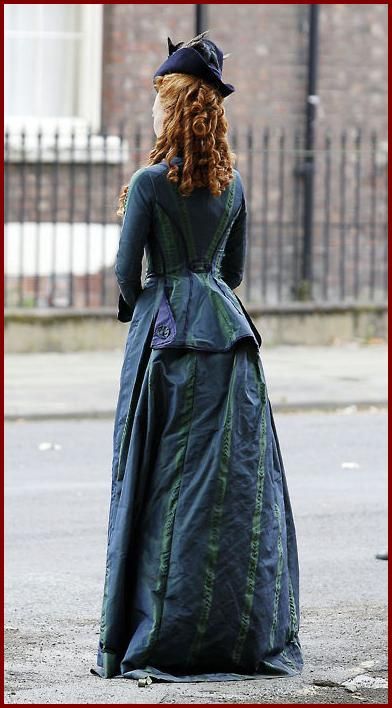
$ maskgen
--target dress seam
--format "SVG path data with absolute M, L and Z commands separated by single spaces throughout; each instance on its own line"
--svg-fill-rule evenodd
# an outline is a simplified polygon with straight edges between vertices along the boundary
M 261 524 L 261 515 L 263 507 L 264 484 L 265 478 L 266 430 L 266 391 L 265 384 L 258 365 L 258 360 L 255 364 L 257 373 L 259 377 L 259 397 L 261 409 L 260 420 L 260 428 L 259 437 L 260 443 L 259 452 L 260 450 L 256 490 L 256 496 L 252 522 L 252 535 L 250 543 L 246 589 L 240 622 L 239 631 L 232 655 L 235 663 L 240 662 L 244 646 L 249 629 L 250 622 L 254 599 L 255 584 L 260 544 Z
M 200 652 L 204 636 L 207 631 L 216 574 L 216 565 L 219 553 L 223 510 L 227 487 L 227 480 L 230 466 L 234 410 L 234 392 L 237 379 L 237 351 L 234 356 L 227 404 L 225 412 L 224 425 L 222 436 L 221 451 L 222 465 L 219 471 L 216 488 L 214 501 L 210 519 L 210 526 L 205 566 L 201 608 L 188 660 L 190 664 Z
M 160 612 L 159 617 L 155 617 L 155 624 L 152 626 L 146 646 L 143 651 L 143 659 L 149 654 L 156 644 L 159 638 L 159 634 L 161 627 L 168 579 L 170 567 L 170 561 L 172 542 L 174 531 L 175 519 L 183 480 L 183 476 L 190 435 L 192 427 L 194 412 L 194 404 L 197 366 L 197 358 L 194 356 L 194 362 L 192 378 L 192 387 L 190 411 L 190 419 L 186 422 L 187 434 L 185 448 L 183 454 L 183 458 L 181 466 L 181 470 L 178 474 L 178 478 L 173 486 L 172 494 L 176 491 L 175 500 L 175 505 L 171 522 L 171 533 L 169 554 L 167 561 L 167 565 L 162 578 L 158 578 L 158 584 L 163 578 L 164 584 L 164 589 L 160 605 Z M 161 562 L 163 549 L 161 545 L 160 562 Z

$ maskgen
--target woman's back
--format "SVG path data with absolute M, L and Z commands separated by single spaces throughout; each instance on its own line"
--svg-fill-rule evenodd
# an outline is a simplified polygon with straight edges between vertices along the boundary
M 239 245 L 244 245 L 245 233 L 238 226 L 244 223 L 245 209 L 241 182 L 238 172 L 235 171 L 232 181 L 219 197 L 213 196 L 207 187 L 196 188 L 189 196 L 182 196 L 176 185 L 168 181 L 166 176 L 168 167 L 163 163 L 146 169 L 152 187 L 153 231 L 152 237 L 146 243 L 151 259 L 152 270 L 164 272 L 162 266 L 166 266 L 166 272 L 176 272 L 199 263 L 209 265 L 216 274 L 220 276 L 220 260 L 217 255 L 224 252 L 227 238 L 236 221 L 235 238 Z M 231 287 L 236 287 L 241 279 L 241 264 L 238 259 L 236 264 L 238 271 L 236 282 L 230 281 Z M 181 159 L 177 158 L 177 163 L 181 164 Z M 229 273 L 222 272 L 223 277 Z
M 220 196 L 212 196 L 207 188 L 194 189 L 189 196 L 183 196 L 176 185 L 167 179 L 168 165 L 163 163 L 140 169 L 133 175 L 128 190 L 122 234 L 115 267 L 117 278 L 124 297 L 128 303 L 135 301 L 138 319 L 149 308 L 151 297 L 155 298 L 158 305 L 152 347 L 184 346 L 211 351 L 225 351 L 241 338 L 250 337 L 258 347 L 262 340 L 239 300 L 232 291 L 242 281 L 246 241 L 246 210 L 240 174 L 235 170 L 232 180 Z M 147 267 L 144 288 L 156 286 L 157 294 L 149 293 L 149 297 L 140 298 L 140 261 L 145 248 Z M 181 157 L 174 160 L 181 167 Z

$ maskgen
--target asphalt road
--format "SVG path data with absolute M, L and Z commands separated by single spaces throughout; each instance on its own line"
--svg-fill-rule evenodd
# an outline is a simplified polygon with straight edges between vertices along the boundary
M 240 682 L 192 684 L 154 684 L 142 689 L 132 680 L 105 681 L 88 673 L 95 660 L 103 586 L 111 468 L 112 422 L 103 420 L 18 422 L 6 423 L 6 703 L 377 703 L 386 703 L 386 600 L 387 562 L 376 560 L 374 554 L 386 547 L 386 412 L 375 409 L 369 412 L 275 414 L 297 529 L 301 578 L 301 642 L 306 666 L 300 677 Z M 57 444 L 49 448 L 41 443 Z

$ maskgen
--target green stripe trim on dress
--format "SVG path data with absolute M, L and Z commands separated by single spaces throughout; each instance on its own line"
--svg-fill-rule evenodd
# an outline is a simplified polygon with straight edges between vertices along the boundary
M 250 553 L 248 567 L 247 581 L 239 632 L 232 656 L 234 662 L 239 664 L 250 623 L 250 619 L 254 597 L 255 585 L 258 562 L 260 538 L 261 534 L 261 515 L 263 503 L 263 497 L 265 473 L 265 457 L 267 440 L 266 429 L 266 386 L 257 359 L 256 364 L 256 371 L 260 377 L 259 384 L 259 394 L 261 406 L 261 414 L 259 438 L 259 459 L 257 477 L 256 498 L 252 524 L 252 532 L 250 546 Z
M 227 312 L 226 305 L 222 299 L 222 297 L 216 292 L 210 288 L 209 288 L 207 292 L 210 299 L 216 312 L 218 319 L 223 331 L 226 338 L 231 338 L 234 332 L 233 324 L 229 317 Z
M 278 551 L 277 574 L 276 573 L 275 589 L 274 602 L 273 619 L 270 634 L 268 652 L 272 649 L 274 644 L 277 621 L 278 611 L 281 589 L 281 579 L 283 568 L 283 554 L 282 533 L 281 512 L 278 504 L 274 503 L 274 514 L 278 521 L 279 529 L 279 533 L 277 545 Z
M 291 579 L 289 576 L 289 597 L 290 619 L 290 638 L 296 635 L 299 629 L 299 626 L 293 589 Z
M 187 258 L 191 260 L 196 259 L 197 255 L 194 241 L 192 232 L 192 228 L 187 209 L 184 201 L 184 197 L 180 193 L 177 185 L 174 185 L 174 192 L 176 199 L 176 201 L 182 220 L 181 222 L 184 228 L 184 233 L 186 242 L 187 252 Z
M 234 404 L 234 389 L 237 373 L 238 355 L 235 351 L 226 407 L 221 452 L 221 462 L 217 478 L 217 485 L 214 504 L 211 514 L 211 524 L 208 542 L 204 581 L 202 593 L 201 609 L 196 628 L 196 633 L 191 648 L 187 663 L 192 664 L 202 648 L 203 639 L 207 629 L 213 594 L 221 531 L 221 525 L 223 513 L 230 459 Z
M 183 472 L 192 419 L 196 374 L 197 357 L 190 353 L 189 358 L 191 369 L 189 374 L 188 383 L 185 393 L 181 423 L 179 427 L 179 432 L 184 440 L 177 450 L 174 460 L 175 474 L 169 495 L 163 527 L 160 553 L 158 577 L 154 592 L 155 597 L 153 622 L 140 663 L 148 662 L 148 654 L 157 641 L 162 619 L 165 594 L 167 585 L 175 517 L 182 479 Z
M 173 232 L 172 224 L 165 211 L 156 202 L 156 209 L 160 226 L 162 238 L 164 244 L 165 262 L 164 266 L 167 269 L 175 268 L 178 262 L 178 256 L 177 245 L 175 235 Z
M 219 243 L 221 238 L 227 227 L 231 213 L 234 200 L 234 196 L 236 183 L 236 179 L 234 177 L 229 186 L 225 207 L 219 223 L 217 228 L 210 242 L 206 255 L 207 260 L 212 259 L 217 246 Z

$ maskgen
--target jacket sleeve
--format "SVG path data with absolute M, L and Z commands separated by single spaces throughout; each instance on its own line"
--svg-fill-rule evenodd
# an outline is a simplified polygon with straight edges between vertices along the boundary
M 138 296 L 142 290 L 141 279 L 143 252 L 151 226 L 153 205 L 152 198 L 152 182 L 147 170 L 143 168 L 134 173 L 130 181 L 126 199 L 124 215 L 114 269 L 120 292 L 119 297 L 117 319 L 123 322 L 127 322 L 131 320 L 135 304 Z
M 238 210 L 237 216 L 232 226 L 230 233 L 226 242 L 224 254 L 221 264 L 221 272 L 223 280 L 233 289 L 237 287 L 242 282 L 244 269 L 246 249 L 246 234 L 247 212 L 245 198 L 242 190 L 241 204 Z

